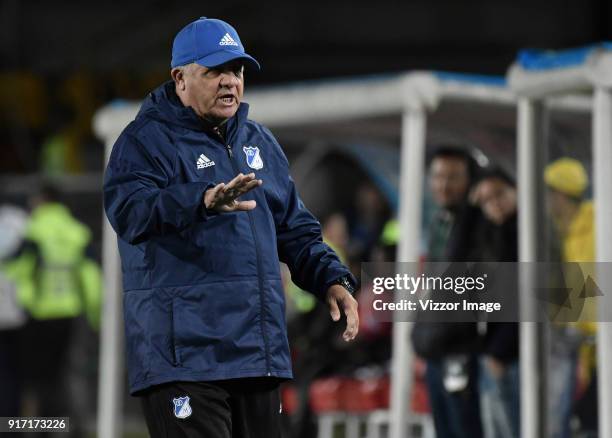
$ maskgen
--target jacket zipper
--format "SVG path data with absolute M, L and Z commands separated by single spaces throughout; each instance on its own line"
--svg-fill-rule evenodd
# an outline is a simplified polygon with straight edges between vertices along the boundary
M 247 213 L 255 245 L 256 257 L 258 273 L 258 279 L 260 298 L 260 324 L 264 345 L 267 376 L 271 376 L 270 355 L 268 337 L 267 339 L 265 328 L 265 322 L 264 313 L 265 315 L 264 299 L 263 270 L 261 263 L 261 258 L 260 251 L 255 224 L 251 211 L 247 211 Z M 235 162 L 232 148 L 230 144 L 225 144 L 233 170 L 237 176 L 240 172 Z

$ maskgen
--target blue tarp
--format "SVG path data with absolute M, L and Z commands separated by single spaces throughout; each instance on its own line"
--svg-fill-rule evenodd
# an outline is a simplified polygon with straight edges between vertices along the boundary
M 450 72 L 435 71 L 431 73 L 439 80 L 444 81 L 449 81 L 462 82 L 472 84 L 487 85 L 491 86 L 504 87 L 507 85 L 506 78 L 502 76 L 485 75 L 477 74 L 470 74 Z
M 583 47 L 557 51 L 551 50 L 525 49 L 518 52 L 517 61 L 521 67 L 527 70 L 543 70 L 574 67 L 583 64 L 591 53 L 597 50 L 612 50 L 612 42 L 606 41 Z

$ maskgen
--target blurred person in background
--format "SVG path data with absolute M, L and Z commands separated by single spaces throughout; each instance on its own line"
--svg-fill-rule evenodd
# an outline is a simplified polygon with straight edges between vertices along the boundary
M 369 259 L 371 251 L 378 242 L 384 226 L 389 217 L 388 209 L 383 197 L 375 186 L 370 182 L 365 182 L 358 186 L 354 199 L 354 207 L 348 215 L 349 223 L 350 244 L 348 248 L 348 257 L 359 262 Z
M 426 379 L 437 437 L 450 438 L 480 438 L 482 434 L 478 388 L 478 353 L 479 337 L 476 323 L 459 322 L 428 322 L 416 320 L 411 336 L 414 349 L 419 357 L 426 360 Z M 429 189 L 438 209 L 429 225 L 428 262 L 469 261 L 479 250 L 475 236 L 482 218 L 480 210 L 468 203 L 468 193 L 476 176 L 477 164 L 469 152 L 463 148 L 452 146 L 439 147 L 432 155 L 429 162 Z
M 583 418 L 582 429 L 593 431 L 597 430 L 597 402 L 595 374 L 596 368 L 594 339 L 596 332 L 596 308 L 591 299 L 578 296 L 588 276 L 595 276 L 592 263 L 595 259 L 594 207 L 592 201 L 585 198 L 585 194 L 589 181 L 586 170 L 580 161 L 567 157 L 562 157 L 549 164 L 544 171 L 544 180 L 548 190 L 548 209 L 559 241 L 561 262 L 581 262 L 577 273 L 577 265 L 569 264 L 563 266 L 564 286 L 572 289 L 568 296 L 569 306 L 555 307 L 554 320 L 560 322 L 552 325 L 551 336 L 551 355 L 549 411 L 549 424 L 551 436 L 555 438 L 567 438 L 571 436 L 571 420 L 576 408 L 575 399 L 577 383 L 588 388 L 581 403 L 583 412 L 588 413 Z
M 15 258 L 6 264 L 6 276 L 16 284 L 18 301 L 28 314 L 28 320 L 20 334 L 20 365 L 26 389 L 34 395 L 33 403 L 29 406 L 30 412 L 22 412 L 23 415 L 48 416 L 71 416 L 71 433 L 78 436 L 81 426 L 70 404 L 68 393 L 66 370 L 68 363 L 68 355 L 77 318 L 84 313 L 92 327 L 97 328 L 99 323 L 101 296 L 101 273 L 99 267 L 87 254 L 91 239 L 91 232 L 88 227 L 74 218 L 68 208 L 59 202 L 59 193 L 51 186 L 46 186 L 30 198 L 31 215 L 26 229 L 24 242 Z
M 310 294 L 301 289 L 286 276 L 285 286 L 288 298 L 288 308 L 294 308 L 293 313 L 288 315 L 288 335 L 291 347 L 294 375 L 294 379 L 291 383 L 296 389 L 298 403 L 295 414 L 292 416 L 289 436 L 296 438 L 309 438 L 317 435 L 316 419 L 310 407 L 310 396 L 309 391 L 311 384 L 316 378 L 350 371 L 355 366 L 349 354 L 356 349 L 359 342 L 350 344 L 336 341 L 340 338 L 339 327 L 330 320 L 327 308 Z M 346 217 L 338 212 L 333 212 L 322 221 L 322 239 L 335 251 L 342 262 L 346 263 L 347 248 L 349 244 L 348 227 Z M 362 335 L 360 327 L 360 340 Z
M 344 260 L 346 259 L 347 249 L 349 242 L 348 226 L 346 218 L 343 214 L 336 212 L 328 216 L 324 222 L 323 220 L 322 231 L 323 237 L 326 243 L 337 253 L 340 258 Z
M 149 94 L 135 120 L 126 127 L 115 144 L 105 173 L 104 198 L 106 215 L 117 234 L 123 269 L 125 324 L 130 394 L 141 396 L 146 422 L 152 436 L 260 437 L 273 438 L 280 436 L 279 383 L 292 377 L 286 325 L 284 292 L 280 276 L 280 260 L 289 266 L 294 283 L 318 296 L 335 322 L 346 316 L 346 328 L 341 339 L 352 342 L 358 331 L 357 304 L 352 294 L 356 281 L 331 248 L 322 241 L 320 224 L 304 205 L 289 174 L 289 165 L 280 145 L 266 127 L 248 119 L 248 105 L 242 102 L 245 66 L 260 68 L 256 60 L 246 53 L 236 30 L 224 21 L 202 17 L 184 27 L 173 40 L 170 80 Z
M 519 343 L 518 322 L 487 322 L 482 348 L 480 384 L 481 408 L 484 435 L 488 438 L 511 438 L 520 436 L 520 420 Z M 514 181 L 501 168 L 491 168 L 481 176 L 471 193 L 471 200 L 482 209 L 485 219 L 478 231 L 481 251 L 480 257 L 472 261 L 497 262 L 518 262 L 517 194 Z
M 16 284 L 7 277 L 6 267 L 21 246 L 25 232 L 28 218 L 26 212 L 20 208 L 7 204 L 0 204 L 0 211 L 0 389 L 0 416 L 4 417 L 11 416 L 19 416 L 21 401 L 21 375 L 19 359 L 19 337 L 20 331 L 26 321 L 26 317 L 22 307 L 18 304 Z
M 70 106 L 60 103 L 55 103 L 54 111 L 50 112 L 47 131 L 51 133 L 44 140 L 41 147 L 41 153 L 40 157 L 41 171 L 46 177 L 54 177 L 71 173 L 75 173 L 81 169 L 78 153 L 80 140 L 79 131 L 76 126 L 75 121 L 76 118 L 74 112 Z
M 347 264 L 347 248 L 349 244 L 348 228 L 346 219 L 344 215 L 338 212 L 334 212 L 322 221 L 322 234 L 324 242 L 335 252 L 343 263 Z M 287 308 L 288 320 L 295 314 L 300 315 L 307 314 L 314 309 L 317 304 L 317 298 L 312 294 L 307 292 L 300 288 L 292 282 L 289 274 L 284 276 L 284 287 L 288 297 Z M 288 274 L 287 269 L 283 273 Z

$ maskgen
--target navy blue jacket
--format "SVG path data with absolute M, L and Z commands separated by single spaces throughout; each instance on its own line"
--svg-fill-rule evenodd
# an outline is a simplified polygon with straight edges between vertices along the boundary
M 278 143 L 268 129 L 247 118 L 248 104 L 241 104 L 235 116 L 227 122 L 226 141 L 208 130 L 193 110 L 182 105 L 175 93 L 173 83 L 167 82 L 148 96 L 135 120 L 127 126 L 115 144 L 105 173 L 104 200 L 107 217 L 117 233 L 123 273 L 125 325 L 130 390 L 133 394 L 150 386 L 171 381 L 204 381 L 257 376 L 292 377 L 285 319 L 285 302 L 278 261 L 286 262 L 296 284 L 322 298 L 332 283 L 349 272 L 330 248 L 322 242 L 320 225 L 301 201 L 289 173 L 288 162 Z M 257 207 L 253 211 L 216 214 L 204 210 L 202 202 L 204 191 L 220 182 L 228 182 L 240 172 L 253 173 L 265 183 L 241 198 L 257 200 Z

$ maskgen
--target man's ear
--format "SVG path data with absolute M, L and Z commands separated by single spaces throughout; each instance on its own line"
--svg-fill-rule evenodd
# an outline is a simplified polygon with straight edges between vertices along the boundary
M 178 90 L 184 91 L 186 87 L 185 80 L 185 76 L 184 69 L 177 67 L 176 67 L 171 70 L 171 76 Z

